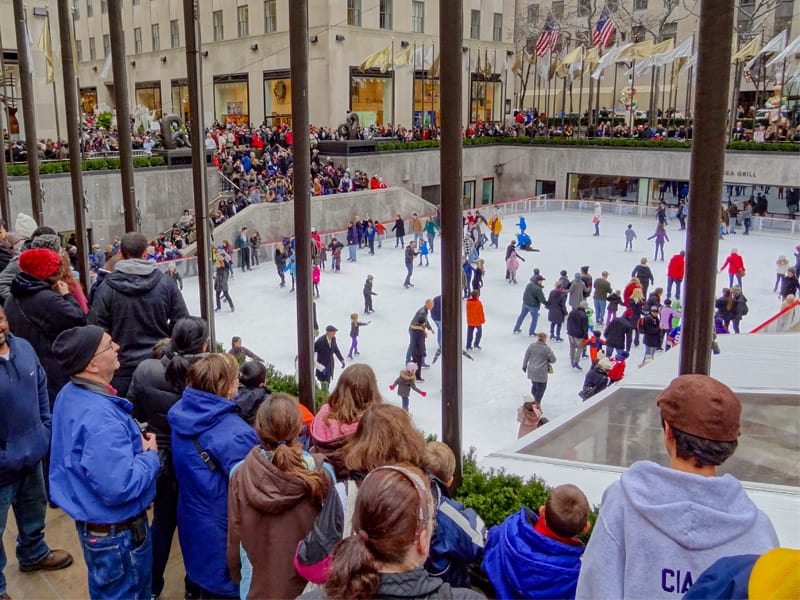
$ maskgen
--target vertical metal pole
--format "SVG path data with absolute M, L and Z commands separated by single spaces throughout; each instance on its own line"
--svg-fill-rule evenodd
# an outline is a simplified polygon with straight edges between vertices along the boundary
M 463 72 L 461 67 L 463 39 L 463 0 L 440 0 L 440 15 L 449 15 L 447 19 L 440 19 L 442 104 L 448 107 L 448 112 L 442 121 L 441 149 L 440 156 L 442 224 L 442 324 L 444 333 L 442 341 L 442 439 L 452 450 L 456 456 L 455 486 L 460 485 L 462 474 L 462 311 L 461 291 L 462 199 L 463 190 L 462 167 L 462 98 Z
M 108 0 L 108 15 L 113 77 L 120 159 L 120 170 L 125 227 L 125 231 L 137 231 L 139 227 L 136 210 L 132 152 L 132 139 L 130 127 L 130 105 L 128 91 L 124 30 L 122 20 L 122 0 Z
M 4 139 L 0 134 L 0 216 L 7 224 L 11 222 L 10 192 L 7 169 L 5 154 L 6 146 Z M 0 113 L 0 133 L 3 129 L 3 114 L 5 110 Z M 0 53 L 2 53 L 2 46 L 0 43 Z
M 292 0 L 289 5 L 290 53 L 290 66 L 292 90 L 292 126 L 294 134 L 293 148 L 294 166 L 293 173 L 294 195 L 294 217 L 297 289 L 296 293 L 298 353 L 298 377 L 300 400 L 310 410 L 314 411 L 315 374 L 314 370 L 313 349 L 311 278 L 311 212 L 310 165 L 308 56 L 308 0 Z
M 207 204 L 208 200 L 208 185 L 206 155 L 204 140 L 204 112 L 202 98 L 202 68 L 199 0 L 183 0 L 184 32 L 185 30 L 187 77 L 190 118 L 191 122 L 189 128 L 192 147 L 192 169 L 197 250 L 198 279 L 201 317 L 208 323 L 211 349 L 216 347 L 213 299 L 211 277 L 210 229 Z M 115 73 L 115 87 L 117 82 Z
M 58 2 L 58 16 L 62 69 L 64 84 L 64 99 L 70 167 L 74 222 L 77 245 L 78 269 L 82 286 L 88 291 L 91 286 L 89 274 L 87 233 L 84 200 L 84 190 L 82 180 L 80 143 L 80 114 L 78 90 L 73 53 L 73 30 L 72 12 L 67 2 Z
M 33 86 L 30 41 L 28 39 L 25 12 L 23 0 L 13 0 L 13 4 L 19 66 L 19 75 L 22 95 L 23 115 L 25 131 L 25 141 L 27 152 L 28 175 L 30 188 L 33 217 L 39 225 L 44 225 L 44 220 L 41 184 L 39 172 L 39 162 L 37 148 L 37 135 Z
M 692 145 L 691 151 L 689 219 L 688 223 L 683 326 L 681 343 L 680 374 L 710 374 L 710 349 L 714 331 L 713 318 L 719 239 L 719 215 L 724 173 L 726 114 L 730 81 L 727 77 L 720 78 L 718 73 L 725 73 L 729 69 L 731 57 L 731 34 L 734 16 L 734 4 L 727 0 L 702 0 L 699 25 L 694 138 L 704 143 Z

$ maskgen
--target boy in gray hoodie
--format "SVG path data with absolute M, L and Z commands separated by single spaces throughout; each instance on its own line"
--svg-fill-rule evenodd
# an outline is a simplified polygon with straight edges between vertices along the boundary
M 702 572 L 721 557 L 743 554 L 760 554 L 778 546 L 778 538 L 770 521 L 747 496 L 740 482 L 729 474 L 717 476 L 717 468 L 735 452 L 740 431 L 741 403 L 732 390 L 717 380 L 704 375 L 682 375 L 674 380 L 657 398 L 670 466 L 664 467 L 649 461 L 637 461 L 604 494 L 598 518 L 583 558 L 576 599 L 641 599 L 676 598 L 685 594 Z

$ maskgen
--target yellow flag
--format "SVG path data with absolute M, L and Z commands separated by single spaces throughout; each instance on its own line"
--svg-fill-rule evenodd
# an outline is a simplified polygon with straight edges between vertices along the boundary
M 673 49 L 674 45 L 674 40 L 671 38 L 667 40 L 658 44 L 653 45 L 651 50 L 649 54 L 645 58 L 648 56 L 653 56 L 664 53 L 669 52 Z
M 586 51 L 584 55 L 584 70 L 588 71 L 592 71 L 599 63 L 599 56 L 598 47 L 594 46 Z
M 565 65 L 570 65 L 577 62 L 581 61 L 583 57 L 583 46 L 579 45 L 561 59 L 561 63 Z
M 440 71 L 440 54 L 436 56 L 430 71 L 430 75 L 433 79 L 439 77 Z
M 516 75 L 521 77 L 523 72 L 523 60 L 522 55 L 524 51 L 520 51 L 516 53 L 516 54 L 514 63 L 512 67 L 512 72 Z
M 760 49 L 760 37 L 756 36 L 747 44 L 738 50 L 732 57 L 732 63 L 747 60 L 755 56 Z
M 43 52 L 46 60 L 46 81 L 49 85 L 54 82 L 54 71 L 52 49 L 50 34 L 49 16 L 45 21 L 45 23 L 40 38 L 37 45 L 38 49 Z
M 646 41 L 635 44 L 626 48 L 619 53 L 616 58 L 617 62 L 629 59 L 642 58 L 646 58 L 652 54 L 654 43 L 650 40 L 646 40 Z
M 361 63 L 360 68 L 361 71 L 365 71 L 371 68 L 377 67 L 381 69 L 382 72 L 386 72 L 390 66 L 391 56 L 391 46 L 388 46 L 371 54 Z
M 396 53 L 394 57 L 394 66 L 397 67 L 403 66 L 407 66 L 412 64 L 413 56 L 413 49 L 409 47 Z

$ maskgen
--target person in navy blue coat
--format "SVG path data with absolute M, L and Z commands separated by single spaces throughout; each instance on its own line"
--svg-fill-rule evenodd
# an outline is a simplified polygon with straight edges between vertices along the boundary
M 254 429 L 241 418 L 232 399 L 237 390 L 239 370 L 236 360 L 230 354 L 211 354 L 193 363 L 187 375 L 187 387 L 182 396 L 168 412 L 168 421 L 171 427 L 173 463 L 179 487 L 178 516 L 178 532 L 187 578 L 187 591 L 197 597 L 238 598 L 238 585 L 231 579 L 227 564 L 228 476 L 232 467 L 242 460 L 259 441 Z
M 574 599 L 581 565 L 581 557 L 586 547 L 575 537 L 589 530 L 589 504 L 584 494 L 575 485 L 556 486 L 538 513 L 526 507 L 508 517 L 502 524 L 491 528 L 486 545 L 482 567 L 496 591 L 496 597 L 501 600 L 522 598 L 561 599 Z

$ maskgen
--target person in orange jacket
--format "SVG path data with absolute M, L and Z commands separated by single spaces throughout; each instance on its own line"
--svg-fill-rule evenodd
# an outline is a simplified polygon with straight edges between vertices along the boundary
M 480 294 L 480 290 L 472 290 L 470 298 L 466 302 L 467 341 L 466 350 L 477 349 L 481 349 L 480 343 L 482 336 L 482 326 L 485 322 L 485 317 L 483 305 L 479 298 Z M 474 346 L 473 343 L 473 336 L 474 338 Z

